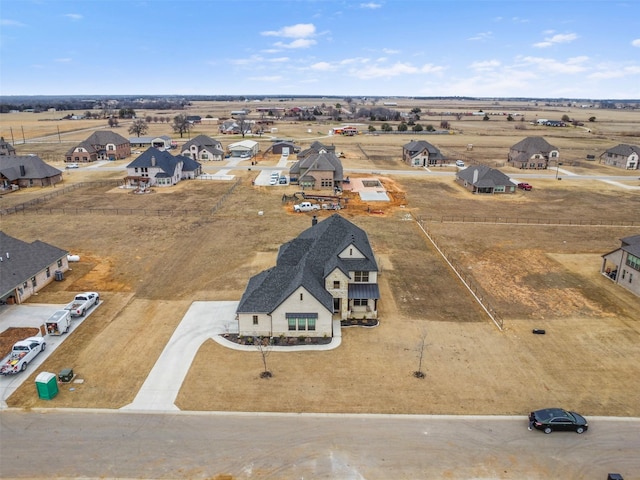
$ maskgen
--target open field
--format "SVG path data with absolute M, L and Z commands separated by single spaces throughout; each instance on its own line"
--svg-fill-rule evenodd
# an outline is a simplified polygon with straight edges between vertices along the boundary
M 381 324 L 375 329 L 344 328 L 342 346 L 331 352 L 270 353 L 271 380 L 260 380 L 261 355 L 227 350 L 211 340 L 203 344 L 181 389 L 176 405 L 185 410 L 235 410 L 239 411 L 522 414 L 537 406 L 560 405 L 591 415 L 640 416 L 640 299 L 614 286 L 599 273 L 601 255 L 619 246 L 618 238 L 638 233 L 640 194 L 598 181 L 558 182 L 550 171 L 547 178 L 536 180 L 533 191 L 493 197 L 473 196 L 455 185 L 452 177 L 396 175 L 378 176 L 402 201 L 384 209 L 384 215 L 369 215 L 357 200 L 340 213 L 367 231 L 381 267 Z M 238 184 L 214 214 L 209 209 L 231 190 L 232 182 L 187 182 L 140 197 L 108 185 L 77 189 L 50 199 L 35 212 L 2 217 L 2 230 L 26 241 L 41 239 L 81 256 L 63 282 L 55 282 L 32 301 L 64 303 L 75 291 L 98 290 L 104 302 L 41 367 L 55 372 L 71 366 L 86 382 L 46 403 L 36 398 L 32 383 L 36 371 L 7 402 L 14 407 L 56 406 L 117 408 L 130 403 L 189 305 L 196 300 L 239 300 L 249 277 L 274 264 L 278 247 L 310 225 L 310 216 L 292 214 L 281 202 L 282 192 L 295 192 L 295 187 L 271 188 L 250 186 L 255 172 L 237 169 Z M 423 137 L 436 145 L 499 162 L 506 158 L 506 148 L 540 127 L 517 132 L 505 120 L 488 122 L 462 121 L 464 134 Z M 345 169 L 406 170 L 398 162 L 402 145 L 411 139 L 410 135 L 318 138 L 345 151 Z M 576 138 L 544 137 L 583 158 L 571 171 L 594 171 L 606 175 L 634 175 L 628 172 L 582 161 L 585 153 L 610 140 L 605 149 L 623 140 L 609 131 L 590 136 L 570 128 Z M 501 332 L 487 317 L 411 217 L 420 217 L 437 242 L 491 299 L 505 326 Z M 122 178 L 124 172 L 99 168 L 66 172 L 64 186 L 79 181 Z M 62 213 L 62 209 L 70 208 L 176 210 L 174 215 Z M 311 143 L 306 130 L 327 131 L 327 125 L 278 124 L 278 135 L 299 139 L 303 147 Z M 29 189 L 3 196 L 3 207 L 53 191 L 49 189 Z M 423 332 L 427 334 L 423 381 L 412 377 L 418 362 L 417 346 Z M 624 132 L 631 122 L 625 111 L 610 121 Z M 473 217 L 473 223 L 452 223 L 445 217 Z M 275 166 L 276 158 L 259 158 L 259 166 Z M 531 335 L 531 328 L 546 328 L 547 336 Z M 41 144 L 29 143 L 22 148 L 46 148 Z M 108 162 L 113 168 L 129 162 Z

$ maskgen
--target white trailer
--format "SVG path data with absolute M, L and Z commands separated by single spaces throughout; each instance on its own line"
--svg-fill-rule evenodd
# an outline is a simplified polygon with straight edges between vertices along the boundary
M 69 310 L 59 310 L 54 312 L 51 316 L 45 323 L 46 332 L 51 335 L 61 335 L 68 332 L 71 325 L 71 314 Z

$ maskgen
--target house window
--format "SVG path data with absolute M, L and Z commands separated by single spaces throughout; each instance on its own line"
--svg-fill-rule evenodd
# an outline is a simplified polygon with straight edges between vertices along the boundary
M 312 331 L 316 329 L 317 317 L 317 313 L 290 313 L 286 314 L 288 325 L 288 331 L 305 331 L 309 330 Z
M 631 272 L 629 275 L 629 283 L 632 283 L 633 274 Z
M 358 271 L 354 272 L 354 282 L 358 283 L 361 282 L 369 282 L 369 272 L 365 271 Z
M 46 277 L 49 278 L 50 276 L 50 269 L 48 266 L 46 269 Z
M 80 157 L 76 156 L 75 159 L 76 162 L 80 161 Z
M 544 166 L 544 164 L 542 163 L 538 163 L 538 168 L 543 168 Z
M 257 325 L 259 324 L 258 319 L 258 315 L 253 315 L 252 320 L 253 318 L 253 325 Z
M 208 160 L 209 158 L 207 153 L 202 153 L 201 158 L 202 156 L 202 160 Z
M 57 264 L 58 267 L 62 267 L 62 259 L 58 259 Z
M 631 254 L 628 254 L 625 262 L 627 266 L 631 266 L 630 267 L 640 271 L 640 257 L 635 256 Z
M 558 156 L 558 152 L 553 151 L 555 152 L 551 152 L 551 158 L 556 158 Z
M 331 179 L 321 179 L 321 187 L 331 187 L 333 184 L 333 180 Z
M 334 281 L 333 284 L 333 288 L 335 289 L 339 289 L 340 287 L 340 281 Z
M 504 193 L 505 189 L 505 187 L 503 186 L 498 186 L 494 187 L 494 192 L 499 193 Z
M 368 300 L 366 299 L 353 299 L 353 306 L 367 306 L 368 304 Z
M 300 293 L 300 301 L 303 301 L 303 293 Z
M 28 282 L 26 281 L 24 282 L 23 283 L 23 288 L 26 289 L 28 285 Z
M 530 163 L 529 166 L 531 168 L 535 168 L 535 163 Z
M 37 285 L 36 277 L 34 276 L 35 277 L 31 277 L 31 282 L 33 287 L 36 287 Z

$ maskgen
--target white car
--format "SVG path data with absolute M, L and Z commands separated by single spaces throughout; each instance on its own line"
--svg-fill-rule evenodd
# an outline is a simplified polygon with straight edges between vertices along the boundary
M 68 165 L 67 163 L 66 169 L 75 169 L 79 168 L 79 165 L 76 163 L 69 163 Z
M 461 160 L 457 160 L 455 163 L 456 166 L 459 167 L 464 167 L 465 165 L 463 161 Z

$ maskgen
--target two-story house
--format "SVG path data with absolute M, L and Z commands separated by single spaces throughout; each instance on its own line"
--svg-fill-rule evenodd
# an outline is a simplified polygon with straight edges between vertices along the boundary
M 314 190 L 328 189 L 337 190 L 341 190 L 344 179 L 344 173 L 342 163 L 333 151 L 324 148 L 320 146 L 317 151 L 305 151 L 298 155 L 298 159 L 289 170 L 290 178 L 297 179 L 296 181 L 303 189 L 308 188 Z
M 405 163 L 411 166 L 422 167 L 445 163 L 445 158 L 438 148 L 425 141 L 413 141 L 414 140 L 402 146 L 402 158 Z
M 175 156 L 166 151 L 162 151 L 156 148 L 151 147 L 144 152 L 133 161 L 127 165 L 127 177 L 125 177 L 125 183 L 130 186 L 171 186 L 176 184 L 181 180 L 185 178 L 194 178 L 201 173 L 199 164 L 189 157 Z M 187 168 L 184 167 L 187 162 Z
M 633 235 L 621 239 L 621 247 L 602 256 L 603 260 L 601 268 L 601 273 L 605 275 L 617 284 L 627 289 L 636 295 L 640 296 L 640 235 Z
M 634 145 L 620 144 L 607 150 L 600 156 L 600 162 L 602 163 L 620 168 L 632 170 L 640 168 L 640 147 Z
M 315 216 L 311 226 L 294 239 L 280 247 L 275 266 L 258 274 L 250 279 L 236 311 L 240 335 L 276 336 L 295 337 L 303 336 L 316 337 L 333 337 L 333 321 L 356 318 L 376 319 L 380 295 L 377 281 L 378 269 L 366 232 L 339 215 L 335 214 L 318 223 Z
M 547 169 L 551 160 L 557 164 L 559 157 L 559 149 L 549 143 L 542 137 L 535 137 L 528 137 L 522 140 L 511 147 L 508 154 L 508 162 L 514 167 L 522 169 Z
M 85 140 L 70 149 L 65 156 L 65 162 L 70 163 L 79 163 L 92 162 L 100 160 L 113 160 L 124 159 L 131 155 L 131 146 L 129 140 L 114 132 L 110 131 L 96 131 Z
M 224 157 L 224 150 L 222 144 L 217 140 L 215 140 L 205 135 L 198 135 L 183 145 L 180 150 L 182 155 L 186 156 L 198 161 L 222 161 Z

